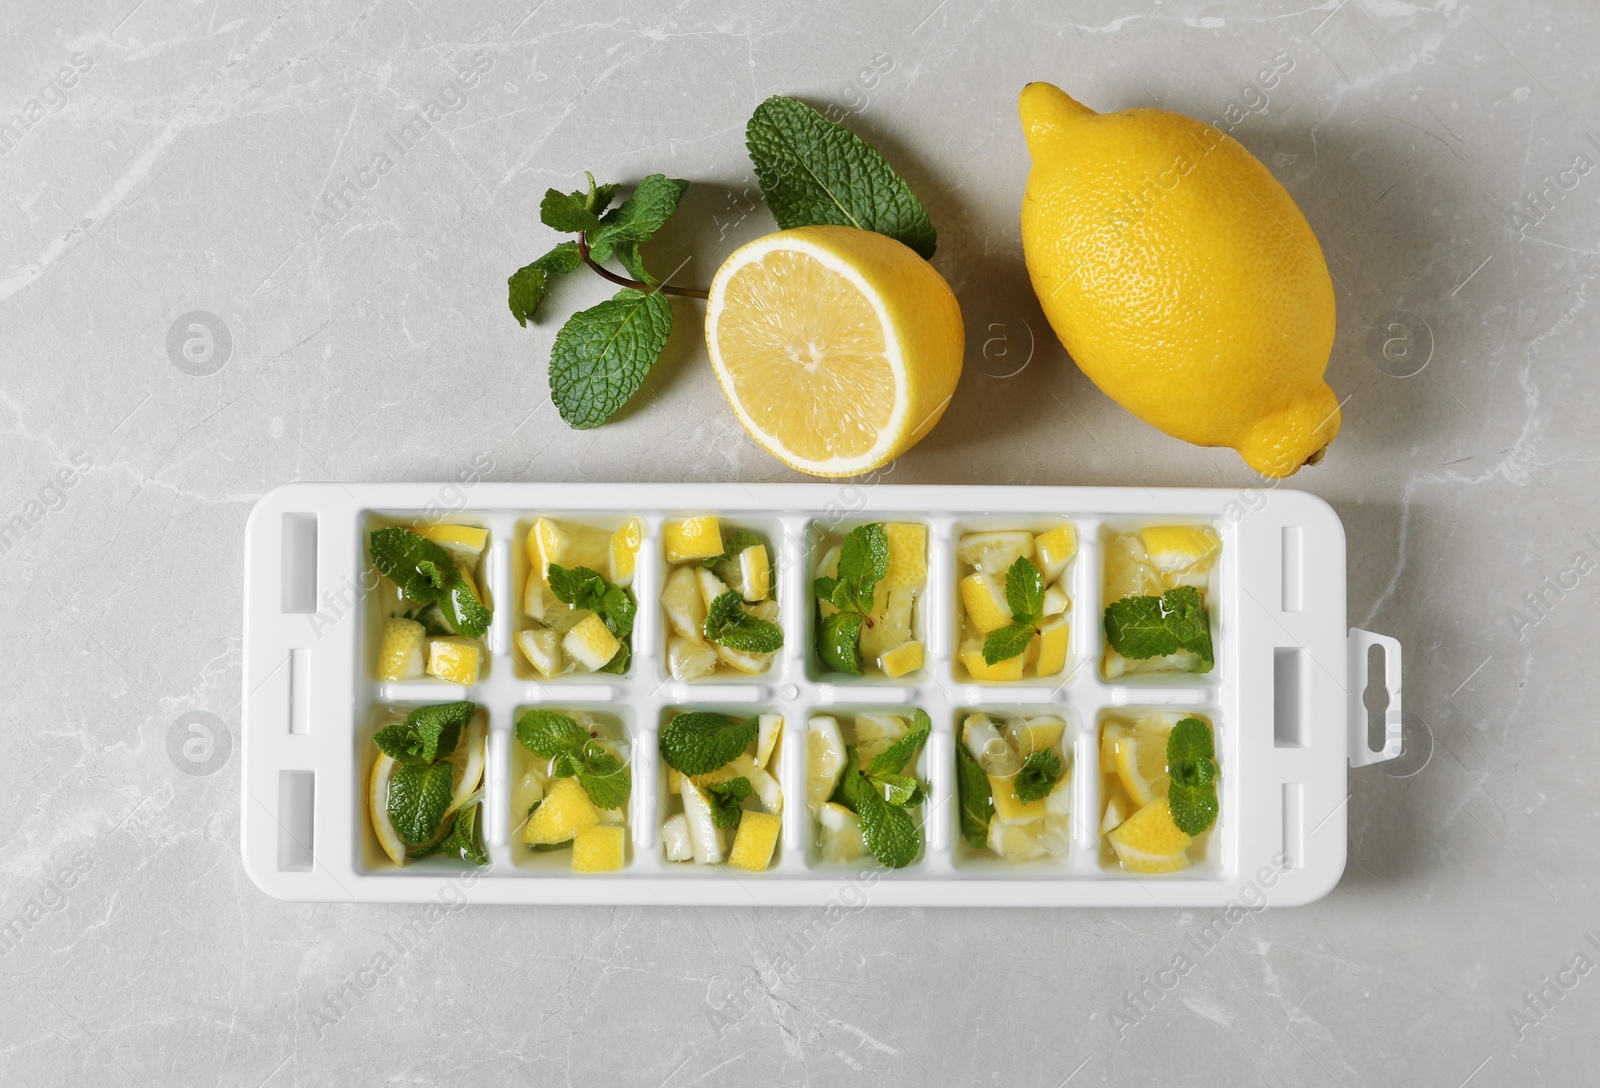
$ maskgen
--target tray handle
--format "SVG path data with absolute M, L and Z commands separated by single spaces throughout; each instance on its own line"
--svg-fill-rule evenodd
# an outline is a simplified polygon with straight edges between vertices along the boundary
M 1350 627 L 1348 642 L 1348 672 L 1349 763 L 1354 769 L 1398 758 L 1402 751 L 1402 650 L 1399 641 L 1392 637 Z M 1384 653 L 1384 683 L 1389 701 L 1384 712 L 1384 746 L 1379 750 L 1370 749 L 1368 742 L 1368 714 L 1363 697 L 1369 683 L 1369 652 L 1372 646 L 1381 646 Z

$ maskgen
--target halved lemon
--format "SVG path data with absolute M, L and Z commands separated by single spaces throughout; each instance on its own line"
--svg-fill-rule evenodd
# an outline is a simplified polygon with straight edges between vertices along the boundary
M 961 371 L 964 332 L 959 306 L 946 281 L 925 261 L 902 243 L 873 232 L 838 226 L 812 226 L 777 232 L 746 244 L 729 257 L 714 277 L 708 302 L 706 332 L 711 363 L 737 419 L 763 448 L 793 468 L 814 476 L 856 476 L 885 464 L 910 448 L 937 423 L 955 390 Z

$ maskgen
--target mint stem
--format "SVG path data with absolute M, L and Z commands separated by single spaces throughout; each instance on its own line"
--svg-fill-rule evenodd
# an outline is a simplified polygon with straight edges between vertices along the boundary
M 624 287 L 632 288 L 646 294 L 657 292 L 703 300 L 708 300 L 710 292 L 664 284 L 653 286 L 615 274 L 592 259 L 585 237 L 579 234 L 577 241 L 580 255 L 584 263 L 605 279 Z

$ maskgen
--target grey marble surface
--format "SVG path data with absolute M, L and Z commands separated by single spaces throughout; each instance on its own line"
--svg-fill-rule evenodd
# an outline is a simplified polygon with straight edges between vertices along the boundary
M 0 919 L 30 918 L 0 956 L 0 1085 L 719 1084 L 1579 1085 L 1600 1065 L 1595 718 L 1590 700 L 1600 511 L 1593 498 L 1597 237 L 1600 15 L 1588 2 L 1326 0 L 1313 4 L 1047 2 L 767 5 L 640 3 L 471 4 L 13 0 L 0 15 L 0 505 L 26 523 L 3 544 L 6 759 L 0 769 Z M 1014 100 L 1027 79 L 1050 79 L 1101 110 L 1151 104 L 1214 120 L 1236 106 L 1235 135 L 1285 182 L 1320 235 L 1338 284 L 1339 334 L 1328 376 L 1345 404 L 1343 433 L 1325 463 L 1295 480 L 1335 504 L 1350 531 L 1350 620 L 1404 640 L 1410 724 L 1432 759 L 1351 774 L 1349 869 L 1324 902 L 1249 917 L 1127 1026 L 1125 996 L 1191 946 L 1210 912 L 860 911 L 785 966 L 808 911 L 471 908 L 419 923 L 421 907 L 284 905 L 259 894 L 240 868 L 238 841 L 241 531 L 254 499 L 286 480 L 444 480 L 485 457 L 504 480 L 781 480 L 793 476 L 744 438 L 717 391 L 687 302 L 664 360 L 622 419 L 597 431 L 569 432 L 549 407 L 543 365 L 556 323 L 521 330 L 504 310 L 505 276 L 550 244 L 536 212 L 545 187 L 664 171 L 696 184 L 650 258 L 702 286 L 733 245 L 770 230 L 742 146 L 750 109 L 773 92 L 837 106 L 910 177 L 941 231 L 937 260 L 977 330 L 956 401 L 938 429 L 893 468 L 893 481 L 1251 486 L 1256 480 L 1232 452 L 1194 449 L 1152 431 L 1095 391 L 1048 335 L 1022 267 L 1016 217 L 1027 166 Z M 214 714 L 234 746 L 189 774 L 167 750 L 174 721 Z M 316 1016 L 325 999 L 420 924 L 395 967 L 333 1024 Z M 441 113 L 379 172 L 376 157 L 432 101 Z M 213 351 L 181 352 L 190 320 L 214 322 Z M 594 280 L 565 288 L 564 306 L 604 296 Z M 1285 54 L 1293 66 L 1268 90 L 1256 74 Z

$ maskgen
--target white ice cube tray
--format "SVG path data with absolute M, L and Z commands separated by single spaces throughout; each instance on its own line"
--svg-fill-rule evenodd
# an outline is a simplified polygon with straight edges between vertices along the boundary
M 864 885 L 871 904 L 911 906 L 1217 906 L 1255 890 L 1274 906 L 1306 903 L 1328 892 L 1343 872 L 1346 849 L 1346 769 L 1400 754 L 1400 647 L 1393 639 L 1346 627 L 1344 530 L 1325 502 L 1304 492 L 1185 489 L 784 484 L 324 484 L 285 485 L 260 500 L 246 527 L 241 853 L 253 881 L 276 898 L 307 901 L 423 901 L 460 893 L 477 902 L 771 905 L 819 904 Z M 765 873 L 666 861 L 658 838 L 667 795 L 657 742 L 659 727 L 679 709 L 782 713 L 786 724 L 773 766 L 785 793 L 782 837 Z M 381 853 L 367 818 L 367 781 L 376 751 L 370 739 L 384 710 L 467 698 L 487 709 L 489 727 L 484 824 L 491 863 L 464 885 L 462 863 L 435 858 L 396 867 Z M 494 613 L 482 679 L 470 689 L 431 680 L 392 685 L 374 680 L 380 617 L 366 541 L 372 527 L 436 519 L 489 528 L 484 574 Z M 804 735 L 809 716 L 924 708 L 934 724 L 918 770 L 931 787 L 922 857 L 906 870 L 877 870 L 870 856 L 844 867 L 820 862 L 804 797 Z M 768 676 L 675 682 L 664 668 L 662 523 L 698 513 L 761 532 L 774 548 L 784 645 Z M 514 648 L 527 566 L 524 532 L 538 514 L 609 527 L 637 515 L 646 527 L 633 589 L 639 602 L 630 673 L 538 679 Z M 1220 817 L 1188 871 L 1143 878 L 1122 871 L 1101 844 L 1100 723 L 1145 709 L 1200 713 L 1213 723 L 1220 771 Z M 518 762 L 514 719 L 528 706 L 602 712 L 628 727 L 633 778 L 627 867 L 610 874 L 572 874 L 567 852 L 533 853 L 513 838 L 509 798 Z M 1065 520 L 1076 528 L 1080 547 L 1068 571 L 1072 654 L 1061 678 L 973 684 L 953 656 L 959 639 L 955 540 L 965 531 L 1005 528 L 1042 530 Z M 814 615 L 809 589 L 819 537 L 871 521 L 920 521 L 928 527 L 929 576 L 916 621 L 927 651 L 925 669 L 897 680 L 824 673 L 811 650 Z M 1208 594 L 1217 664 L 1211 673 L 1102 679 L 1103 551 L 1109 534 L 1164 523 L 1212 525 L 1223 542 Z M 970 848 L 958 833 L 954 748 L 961 720 L 972 711 L 1062 714 L 1071 758 L 1073 841 L 1067 857 L 1012 865 Z M 1370 749 L 1364 694 L 1370 649 L 1384 649 L 1382 749 Z

